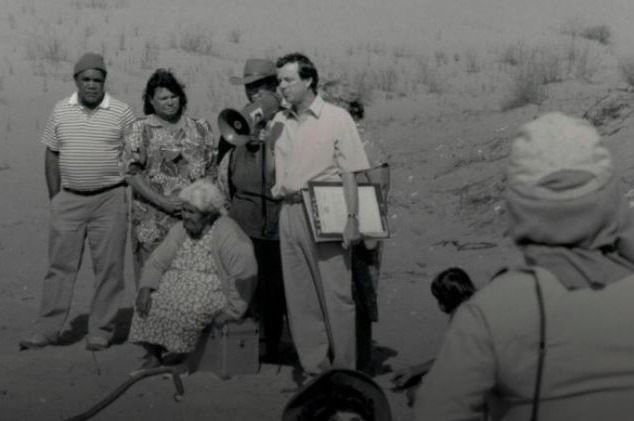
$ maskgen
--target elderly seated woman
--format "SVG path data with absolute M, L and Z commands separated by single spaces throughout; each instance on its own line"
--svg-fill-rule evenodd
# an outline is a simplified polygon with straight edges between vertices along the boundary
M 238 319 L 244 315 L 256 286 L 257 265 L 250 240 L 233 220 L 225 215 L 225 203 L 223 195 L 215 185 L 205 180 L 199 180 L 182 190 L 178 196 L 183 202 L 182 221 L 173 226 L 164 240 L 149 258 L 142 273 L 129 338 L 130 342 L 142 345 L 147 352 L 142 368 L 152 368 L 162 365 L 165 352 L 182 356 L 194 350 L 202 330 L 211 322 L 220 323 L 224 321 Z

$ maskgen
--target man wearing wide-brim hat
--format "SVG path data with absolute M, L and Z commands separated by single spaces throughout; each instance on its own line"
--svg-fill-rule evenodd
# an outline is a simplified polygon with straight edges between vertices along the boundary
M 256 310 L 261 318 L 266 347 L 266 358 L 270 361 L 278 360 L 278 351 L 284 323 L 285 305 L 278 228 L 280 201 L 272 197 L 271 189 L 275 182 L 274 163 L 269 141 L 272 136 L 269 121 L 261 121 L 247 143 L 228 150 L 220 162 L 218 174 L 220 183 L 231 202 L 230 215 L 250 237 L 253 243 L 258 265 L 258 287 L 256 293 Z M 231 84 L 244 86 L 246 95 L 251 105 L 259 104 L 265 96 L 274 98 L 273 103 L 279 105 L 276 94 L 277 82 L 277 71 L 275 63 L 266 59 L 252 58 L 246 61 L 242 77 L 230 77 Z
M 118 165 L 118 155 L 122 142 L 122 129 L 136 119 L 129 106 L 106 93 L 105 86 L 107 71 L 103 56 L 95 53 L 85 53 L 75 64 L 73 74 L 77 91 L 56 104 L 50 117 L 41 140 L 45 147 L 45 173 L 50 202 L 49 267 L 42 286 L 42 295 L 38 318 L 33 331 L 19 342 L 22 349 L 40 348 L 57 342 L 68 318 L 75 283 L 80 266 L 86 239 L 90 250 L 95 278 L 94 294 L 91 301 L 88 320 L 87 350 L 103 350 L 109 346 L 114 335 L 115 319 L 124 291 L 123 265 L 127 228 L 126 186 Z

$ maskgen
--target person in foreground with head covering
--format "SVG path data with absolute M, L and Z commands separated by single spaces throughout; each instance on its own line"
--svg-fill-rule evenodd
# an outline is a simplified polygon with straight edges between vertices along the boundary
M 391 421 L 392 417 L 389 402 L 383 390 L 368 376 L 358 371 L 347 369 L 332 369 L 322 373 L 301 389 L 289 400 L 283 412 L 282 421 Z
M 509 234 L 524 255 L 526 266 L 501 273 L 457 310 L 434 365 L 417 394 L 415 409 L 415 420 L 478 420 L 486 411 L 486 402 L 492 398 L 491 415 L 500 420 L 630 420 L 634 411 L 634 339 L 628 328 L 634 318 L 634 227 L 630 208 L 621 191 L 609 152 L 602 143 L 596 130 L 587 122 L 558 113 L 549 113 L 523 126 L 512 145 L 509 159 L 505 197 L 510 222 Z
M 226 216 L 224 196 L 215 185 L 205 180 L 199 180 L 180 191 L 179 196 L 183 203 L 182 212 L 183 220 L 172 227 L 164 241 L 153 252 L 143 270 L 129 337 L 130 342 L 141 344 L 147 352 L 143 368 L 152 368 L 161 365 L 164 353 L 187 354 L 194 350 L 201 332 L 209 323 L 240 319 L 245 313 L 256 285 L 257 265 L 250 240 L 233 220 Z

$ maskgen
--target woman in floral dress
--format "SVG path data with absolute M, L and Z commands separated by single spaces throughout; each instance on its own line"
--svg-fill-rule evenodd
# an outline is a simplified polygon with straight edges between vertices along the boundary
M 185 114 L 187 99 L 184 88 L 170 71 L 159 68 L 149 79 L 143 96 L 145 117 L 132 124 L 125 132 L 125 143 L 120 159 L 122 170 L 133 190 L 132 213 L 132 241 L 136 281 L 146 259 L 164 238 L 169 230 L 181 217 L 181 203 L 177 193 L 197 179 L 215 177 L 214 141 L 210 126 L 207 121 L 192 118 Z
M 165 239 L 148 259 L 143 270 L 129 337 L 129 341 L 143 346 L 147 353 L 143 368 L 155 367 L 161 364 L 164 353 L 185 354 L 194 350 L 201 332 L 209 323 L 236 320 L 243 316 L 247 309 L 256 286 L 257 274 L 257 265 L 251 241 L 233 220 L 226 216 L 224 197 L 215 185 L 205 180 L 199 180 L 181 191 L 178 196 L 182 201 L 182 221 L 173 226 Z

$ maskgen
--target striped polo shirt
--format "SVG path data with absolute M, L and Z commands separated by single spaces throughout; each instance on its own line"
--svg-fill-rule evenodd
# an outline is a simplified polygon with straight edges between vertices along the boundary
M 128 105 L 106 94 L 100 104 L 94 109 L 87 108 L 79 103 L 77 92 L 57 103 L 48 121 L 41 141 L 49 149 L 59 153 L 59 161 L 62 187 L 80 190 L 92 190 L 110 186 L 119 183 L 123 179 L 118 167 L 118 156 L 123 145 L 122 131 L 124 127 L 137 119 Z

